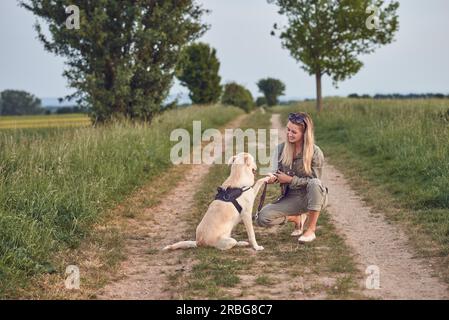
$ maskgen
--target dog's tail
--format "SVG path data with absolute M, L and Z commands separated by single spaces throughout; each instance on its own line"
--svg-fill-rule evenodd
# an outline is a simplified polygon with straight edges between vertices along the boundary
M 196 241 L 181 241 L 174 244 L 170 245 L 169 245 L 163 248 L 162 250 L 172 250 L 181 249 L 192 248 L 196 248 L 197 246 L 197 245 Z

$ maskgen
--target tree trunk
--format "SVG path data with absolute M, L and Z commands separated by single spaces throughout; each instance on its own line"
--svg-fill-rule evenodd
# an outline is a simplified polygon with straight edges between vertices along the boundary
M 316 107 L 318 112 L 320 112 L 322 109 L 322 95 L 321 78 L 322 76 L 321 72 L 317 72 L 316 75 Z

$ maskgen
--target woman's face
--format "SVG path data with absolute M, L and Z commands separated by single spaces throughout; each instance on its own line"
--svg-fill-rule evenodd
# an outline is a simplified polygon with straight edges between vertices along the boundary
M 296 143 L 300 141 L 302 141 L 304 135 L 303 132 L 303 127 L 299 125 L 293 123 L 289 121 L 287 125 L 287 136 L 288 142 L 292 143 Z

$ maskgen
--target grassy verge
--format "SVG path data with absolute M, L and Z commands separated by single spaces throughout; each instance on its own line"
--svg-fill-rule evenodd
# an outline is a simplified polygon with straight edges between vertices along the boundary
M 97 299 L 99 290 L 112 281 L 120 278 L 121 264 L 127 257 L 126 242 L 130 235 L 135 233 L 135 224 L 143 224 L 148 217 L 145 212 L 158 205 L 166 194 L 172 190 L 172 186 L 184 177 L 191 167 L 178 165 L 171 167 L 161 172 L 158 176 L 159 184 L 146 183 L 118 205 L 102 213 L 98 220 L 91 228 L 91 232 L 83 239 L 78 247 L 74 249 L 67 248 L 59 251 L 52 257 L 53 264 L 55 268 L 54 272 L 49 273 L 37 274 L 31 278 L 30 283 L 27 287 L 16 290 L 15 297 L 23 299 L 65 299 Z M 65 271 L 68 265 L 76 265 L 80 271 L 80 290 L 68 290 L 65 286 L 66 275 Z M 160 250 L 150 248 L 144 253 L 152 256 Z
M 290 236 L 293 226 L 287 225 L 272 229 L 256 228 L 256 237 L 259 244 L 265 247 L 264 251 L 256 252 L 249 248 L 235 248 L 224 252 L 211 248 L 201 248 L 184 251 L 183 259 L 193 259 L 195 262 L 191 272 L 177 271 L 170 275 L 170 287 L 178 292 L 179 298 L 188 299 L 206 298 L 213 299 L 302 299 L 320 298 L 339 299 L 361 297 L 357 283 L 361 279 L 356 270 L 353 257 L 344 242 L 336 233 L 329 219 L 328 213 L 323 211 L 319 221 L 318 239 L 314 242 L 306 245 L 298 244 L 297 239 Z M 215 165 L 201 185 L 195 197 L 196 204 L 191 216 L 189 234 L 194 234 L 196 227 L 214 196 L 216 189 L 229 174 L 229 168 L 224 165 Z M 258 111 L 245 122 L 241 128 L 270 128 L 270 113 L 262 114 Z M 241 223 L 234 232 L 233 236 L 239 240 L 248 240 L 244 227 Z M 266 204 L 275 199 L 279 189 L 271 185 L 268 189 Z
M 0 116 L 0 129 L 12 129 L 35 128 L 65 127 L 85 127 L 91 124 L 90 120 L 88 116 L 84 114 L 67 114 L 63 115 L 46 115 L 24 116 Z
M 284 120 L 288 112 L 296 110 L 305 110 L 312 114 L 316 127 L 317 142 L 323 149 L 326 155 L 350 180 L 354 189 L 363 196 L 367 203 L 385 214 L 390 221 L 395 221 L 406 228 L 411 242 L 418 250 L 421 256 L 435 261 L 438 274 L 449 284 L 449 117 L 449 100 L 439 100 L 387 101 L 337 99 L 326 101 L 327 108 L 318 115 L 314 110 L 312 103 L 303 103 L 296 106 L 284 108 L 278 107 L 275 111 L 282 112 Z
M 94 128 L 0 131 L 0 218 L 0 297 L 16 296 L 19 289 L 27 286 L 31 278 L 40 274 L 63 273 L 60 253 L 70 256 L 70 252 L 79 247 L 83 239 L 91 236 L 92 226 L 98 222 L 107 209 L 112 208 L 139 187 L 148 179 L 171 166 L 169 154 L 172 143 L 169 139 L 170 133 L 174 128 L 184 128 L 191 132 L 193 120 L 202 120 L 202 127 L 219 127 L 242 112 L 236 108 L 226 108 L 218 106 L 209 106 L 169 111 L 154 119 L 151 126 L 118 123 L 107 127 Z M 112 233 L 102 239 L 100 233 L 97 241 L 110 242 L 113 249 L 119 239 Z

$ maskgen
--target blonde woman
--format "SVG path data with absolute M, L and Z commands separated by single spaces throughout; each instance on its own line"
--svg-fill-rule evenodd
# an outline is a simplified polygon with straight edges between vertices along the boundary
M 320 182 L 324 160 L 323 152 L 314 142 L 314 129 L 312 120 L 308 114 L 301 112 L 289 114 L 288 120 L 286 141 L 278 146 L 278 160 L 275 174 L 268 182 L 269 184 L 280 183 L 282 190 L 282 195 L 274 202 L 263 207 L 256 217 L 256 221 L 259 226 L 268 227 L 275 225 L 283 224 L 287 221 L 294 222 L 296 227 L 291 236 L 300 236 L 298 242 L 310 242 L 316 239 L 315 233 L 317 221 L 321 210 L 327 206 L 328 198 L 328 189 Z M 304 222 L 306 213 L 309 221 L 307 230 L 303 233 Z

